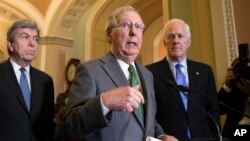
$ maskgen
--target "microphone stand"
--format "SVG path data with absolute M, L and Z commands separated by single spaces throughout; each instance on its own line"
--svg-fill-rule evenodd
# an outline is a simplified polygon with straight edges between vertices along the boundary
M 186 92 L 192 92 L 192 91 L 196 93 L 202 94 L 204 96 L 208 97 L 210 99 L 214 100 L 219 103 L 222 104 L 222 102 L 218 101 L 218 100 L 203 93 L 199 91 L 193 90 L 190 89 L 184 86 L 180 85 L 175 85 L 177 84 L 171 81 L 172 80 L 168 80 L 166 81 L 167 85 L 168 85 L 175 88 L 180 91 L 184 92 L 185 96 L 191 101 L 205 113 L 211 118 L 213 122 L 216 127 L 218 136 L 217 139 L 219 141 L 223 141 L 222 134 L 221 134 L 219 126 L 217 122 L 212 115 L 208 112 L 199 104 L 197 102 L 190 98 L 189 97 L 187 93 L 185 93 Z M 224 102 L 223 105 L 225 105 Z
M 236 109 L 226 104 L 225 104 L 217 99 L 208 95 L 204 94 L 204 93 L 197 90 L 190 89 L 186 87 L 181 85 L 177 85 L 177 86 L 180 91 L 187 92 L 193 92 L 198 93 L 210 99 L 211 99 L 225 107 L 235 112 L 237 112 L 237 113 L 247 117 L 250 118 L 250 115 L 243 113 Z
M 222 135 L 218 124 L 214 117 L 202 107 L 201 106 L 200 104 L 199 104 L 194 100 L 190 98 L 189 98 L 188 94 L 184 92 L 184 94 L 188 99 L 189 100 L 192 102 L 198 107 L 211 118 L 213 122 L 216 127 L 218 136 L 216 140 L 221 141 L 223 141 Z
M 217 99 L 211 96 L 204 94 L 204 93 L 197 90 L 189 89 L 188 87 L 180 85 L 176 85 L 173 83 L 177 89 L 183 92 L 192 92 L 200 94 L 210 99 L 215 101 L 216 102 L 229 109 L 240 114 L 249 118 L 250 118 L 250 116 L 247 114 L 243 113 L 232 107 L 226 104 L 225 104 Z M 218 134 L 218 141 L 223 141 L 222 135 L 220 131 L 218 123 L 216 121 L 212 115 L 203 108 L 196 102 L 192 99 L 190 99 L 187 93 L 184 93 L 185 96 L 191 101 L 197 105 L 197 107 L 198 107 L 210 117 L 213 121 L 216 126 Z

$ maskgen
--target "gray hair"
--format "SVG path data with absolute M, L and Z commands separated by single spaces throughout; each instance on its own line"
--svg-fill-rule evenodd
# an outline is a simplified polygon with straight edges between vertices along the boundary
M 36 22 L 35 22 L 31 20 L 25 19 L 21 19 L 16 21 L 10 26 L 9 30 L 8 28 L 7 37 L 7 42 L 13 43 L 15 38 L 16 30 L 16 29 L 25 28 L 36 29 L 38 34 L 38 39 L 40 36 L 40 31 L 37 26 Z M 11 53 L 8 48 L 8 53 L 11 54 Z
M 165 38 L 166 34 L 166 30 L 169 26 L 170 25 L 174 23 L 182 23 L 184 26 L 187 33 L 188 38 L 191 39 L 191 33 L 189 25 L 182 20 L 180 19 L 172 19 L 170 20 L 165 24 L 164 29 L 163 40 Z
M 116 10 L 111 13 L 106 22 L 106 31 L 107 35 L 109 35 L 114 27 L 117 23 L 117 18 L 116 20 L 117 16 L 118 16 L 123 13 L 128 11 L 132 11 L 137 13 L 139 14 L 137 10 L 131 6 L 129 5 L 121 7 L 120 7 L 116 9 Z

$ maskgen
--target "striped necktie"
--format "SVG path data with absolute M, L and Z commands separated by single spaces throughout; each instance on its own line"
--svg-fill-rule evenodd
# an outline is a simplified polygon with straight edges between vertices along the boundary
M 176 81 L 178 85 L 186 86 L 187 84 L 186 83 L 186 79 L 184 74 L 181 70 L 182 65 L 180 64 L 176 64 L 175 68 L 176 66 Z M 187 96 L 185 96 L 185 93 L 181 92 L 180 92 L 184 105 L 186 110 L 187 110 L 188 102 Z
M 176 67 L 176 79 L 177 85 L 187 86 L 186 79 L 184 74 L 181 70 L 182 65 L 180 64 L 176 64 L 175 69 Z M 188 99 L 185 93 L 184 92 L 180 92 L 181 97 L 186 111 L 187 111 L 188 103 Z M 187 129 L 187 138 L 190 139 L 191 137 L 191 135 L 189 127 Z
M 20 80 L 20 86 L 22 91 L 23 97 L 25 101 L 28 111 L 30 111 L 30 91 L 29 86 L 26 75 L 25 73 L 26 69 L 22 67 L 23 68 L 20 68 L 21 73 Z

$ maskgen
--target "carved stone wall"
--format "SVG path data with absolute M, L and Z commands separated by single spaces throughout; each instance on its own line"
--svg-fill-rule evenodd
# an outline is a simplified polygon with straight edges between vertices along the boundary
M 76 23 L 81 17 L 85 10 L 91 6 L 95 1 L 96 0 L 75 0 L 66 12 L 62 19 L 61 24 L 60 24 L 62 29 L 63 28 L 67 30 L 71 31 L 74 26 Z
M 237 43 L 236 32 L 234 19 L 233 6 L 232 0 L 223 0 L 224 20 L 226 24 L 225 27 L 227 43 L 228 59 L 230 65 L 234 59 L 238 56 Z

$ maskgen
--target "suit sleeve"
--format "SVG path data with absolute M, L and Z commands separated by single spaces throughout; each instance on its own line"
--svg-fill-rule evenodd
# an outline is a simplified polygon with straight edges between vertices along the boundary
M 65 121 L 66 129 L 73 135 L 79 136 L 83 137 L 89 135 L 99 129 L 105 127 L 108 123 L 106 119 L 103 115 L 100 99 L 100 94 L 98 94 L 95 81 L 93 75 L 89 69 L 84 65 L 82 65 L 84 64 L 80 65 L 78 69 L 72 85 L 70 91 L 68 99 L 68 104 L 66 112 L 64 117 Z
M 148 92 L 150 96 L 148 96 L 152 98 L 152 105 L 147 105 L 149 106 L 147 107 L 152 106 L 152 109 L 150 109 L 151 114 L 153 115 L 152 119 L 154 122 L 154 137 L 156 137 L 156 138 L 160 136 L 161 135 L 165 135 L 165 134 L 161 126 L 156 119 L 155 115 L 157 110 L 157 108 L 155 96 L 154 83 L 154 79 L 152 73 L 147 70 L 145 70 L 143 74 L 146 76 L 147 80 L 147 83 L 145 79 L 143 79 L 146 86 L 146 89 L 148 89 Z M 140 68 L 143 70 L 145 69 Z
M 224 102 L 222 103 L 227 103 L 228 96 L 229 94 L 223 89 L 225 88 L 221 88 L 218 93 L 218 97 L 219 101 Z M 221 115 L 226 114 L 226 110 L 225 110 L 224 106 L 221 106 L 220 110 L 221 108 Z
M 220 110 L 219 103 L 213 100 L 209 99 L 208 100 L 207 105 L 208 111 L 214 118 L 217 122 L 220 127 Z M 218 98 L 217 95 L 216 87 L 213 73 L 211 67 L 209 67 L 209 77 L 208 96 L 209 94 L 212 98 L 213 96 L 216 100 Z M 217 134 L 216 129 L 216 127 L 212 127 L 215 129 L 213 130 L 215 135 Z M 210 126 L 214 126 L 214 122 L 213 124 L 212 121 L 208 121 L 210 122 Z
M 54 141 L 55 131 L 55 126 L 53 121 L 55 114 L 54 108 L 51 107 L 54 107 L 54 87 L 52 78 L 50 76 L 47 86 L 46 90 L 47 88 L 48 92 L 46 93 L 49 98 L 48 99 L 48 105 L 47 103 L 48 108 L 45 108 L 49 110 L 48 113 L 50 113 L 46 116 L 50 116 L 46 119 L 48 119 L 47 124 L 48 126 L 49 124 L 49 127 L 47 131 L 49 135 L 48 137 L 50 138 L 47 140 L 52 141 Z

